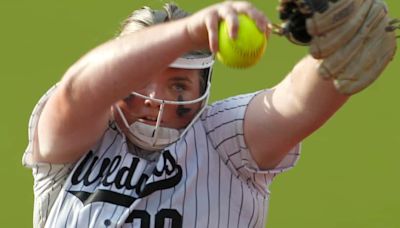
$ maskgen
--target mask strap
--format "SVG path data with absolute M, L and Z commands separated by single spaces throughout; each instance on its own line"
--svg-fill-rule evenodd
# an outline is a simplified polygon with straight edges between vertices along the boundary
M 114 104 L 114 109 L 115 107 L 120 116 L 123 122 L 128 129 L 130 128 L 128 123 L 122 111 L 119 106 L 115 105 Z
M 158 137 L 159 129 L 160 129 L 159 127 L 161 122 L 161 118 L 164 110 L 165 103 L 166 102 L 162 101 L 157 118 L 157 120 L 156 124 L 155 129 L 152 136 L 153 137 L 152 142 L 152 146 L 154 146 Z

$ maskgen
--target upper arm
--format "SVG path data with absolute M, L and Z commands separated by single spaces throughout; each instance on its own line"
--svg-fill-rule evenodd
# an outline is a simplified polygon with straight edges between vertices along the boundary
M 275 168 L 290 150 L 292 148 L 301 141 L 302 137 L 301 136 L 302 130 L 299 122 L 296 121 L 295 115 L 290 108 L 289 101 L 277 101 L 276 93 L 276 89 L 271 89 L 258 94 L 250 103 L 245 115 L 244 126 L 244 134 L 246 142 L 250 150 L 251 155 L 260 168 L 265 169 L 270 169 Z M 290 99 L 289 97 L 285 97 L 285 99 Z M 287 106 L 285 107 L 285 102 Z
M 294 146 L 317 129 L 324 123 L 344 104 L 348 97 L 341 95 L 334 89 L 332 81 L 325 81 L 318 76 L 318 61 L 310 57 L 306 57 L 297 64 L 289 75 L 284 80 L 271 90 L 267 90 L 257 95 L 250 103 L 245 115 L 244 126 L 244 133 L 246 142 L 254 159 L 261 168 L 273 168 L 279 163 Z
M 36 162 L 61 163 L 69 163 L 77 161 L 80 157 L 90 149 L 102 135 L 107 125 L 110 114 L 109 110 L 102 110 L 95 104 L 87 104 L 88 99 L 83 98 L 78 102 L 70 97 L 73 96 L 68 88 L 67 82 L 61 81 L 56 89 L 50 94 L 46 94 L 47 98 L 42 104 L 43 108 L 38 110 L 33 114 L 39 116 L 36 125 L 34 125 L 33 150 L 33 160 Z

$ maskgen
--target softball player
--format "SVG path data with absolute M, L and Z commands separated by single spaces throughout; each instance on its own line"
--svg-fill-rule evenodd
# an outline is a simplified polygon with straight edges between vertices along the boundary
M 309 56 L 301 60 L 287 77 L 274 88 L 228 98 L 207 106 L 210 89 L 214 53 L 218 50 L 217 35 L 218 22 L 223 19 L 227 20 L 233 37 L 237 29 L 237 14 L 246 13 L 255 20 L 261 31 L 269 35 L 268 22 L 261 12 L 246 2 L 227 1 L 206 8 L 190 16 L 173 4 L 167 4 L 162 12 L 145 7 L 136 11 L 126 20 L 119 36 L 96 48 L 83 57 L 68 70 L 60 82 L 47 92 L 40 100 L 33 111 L 29 125 L 29 144 L 23 158 L 23 164 L 33 169 L 35 198 L 34 227 L 260 227 L 265 227 L 269 196 L 269 186 L 276 175 L 294 166 L 300 153 L 300 141 L 320 126 L 342 106 L 348 98 L 337 89 L 332 81 L 322 80 L 318 71 L 321 61 Z

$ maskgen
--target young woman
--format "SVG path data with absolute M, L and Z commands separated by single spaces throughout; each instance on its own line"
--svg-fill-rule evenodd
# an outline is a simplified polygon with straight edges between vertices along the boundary
M 331 80 L 324 80 L 317 74 L 320 61 L 308 56 L 298 62 L 291 73 L 281 82 L 273 88 L 233 97 L 207 105 L 211 82 L 213 55 L 218 49 L 218 22 L 225 19 L 228 23 L 230 35 L 235 37 L 239 25 L 237 21 L 238 14 L 246 14 L 255 20 L 260 30 L 269 36 L 268 21 L 263 13 L 247 2 L 227 1 L 207 7 L 191 16 L 172 4 L 167 4 L 164 10 L 154 10 L 146 7 L 135 11 L 125 22 L 119 36 L 95 48 L 70 67 L 59 83 L 46 93 L 34 110 L 30 122 L 30 142 L 23 159 L 24 165 L 32 168 L 35 180 L 34 227 L 265 227 L 269 196 L 268 187 L 276 175 L 292 167 L 298 158 L 300 150 L 299 143 L 331 117 L 349 98 L 337 92 Z

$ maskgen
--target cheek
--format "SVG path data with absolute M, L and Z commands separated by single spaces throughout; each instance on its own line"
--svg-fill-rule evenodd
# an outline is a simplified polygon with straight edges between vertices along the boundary
M 133 96 L 134 95 L 131 95 L 127 97 L 123 100 L 124 102 L 126 107 L 130 109 L 132 109 L 132 107 L 136 107 L 139 100 L 138 98 Z
M 175 115 L 177 119 L 181 119 L 182 121 L 189 122 L 196 116 L 200 109 L 200 104 L 194 104 L 190 105 L 187 105 L 176 107 L 175 111 Z
M 186 105 L 182 107 L 175 106 L 169 107 L 164 110 L 163 120 L 167 123 L 172 125 L 177 128 L 185 127 L 195 116 L 199 110 L 200 105 L 195 104 L 193 105 Z M 186 111 L 181 111 L 184 110 Z
M 129 111 L 129 107 L 127 103 L 123 100 L 120 101 L 116 103 L 116 104 L 125 115 L 126 119 L 127 118 L 127 114 Z

